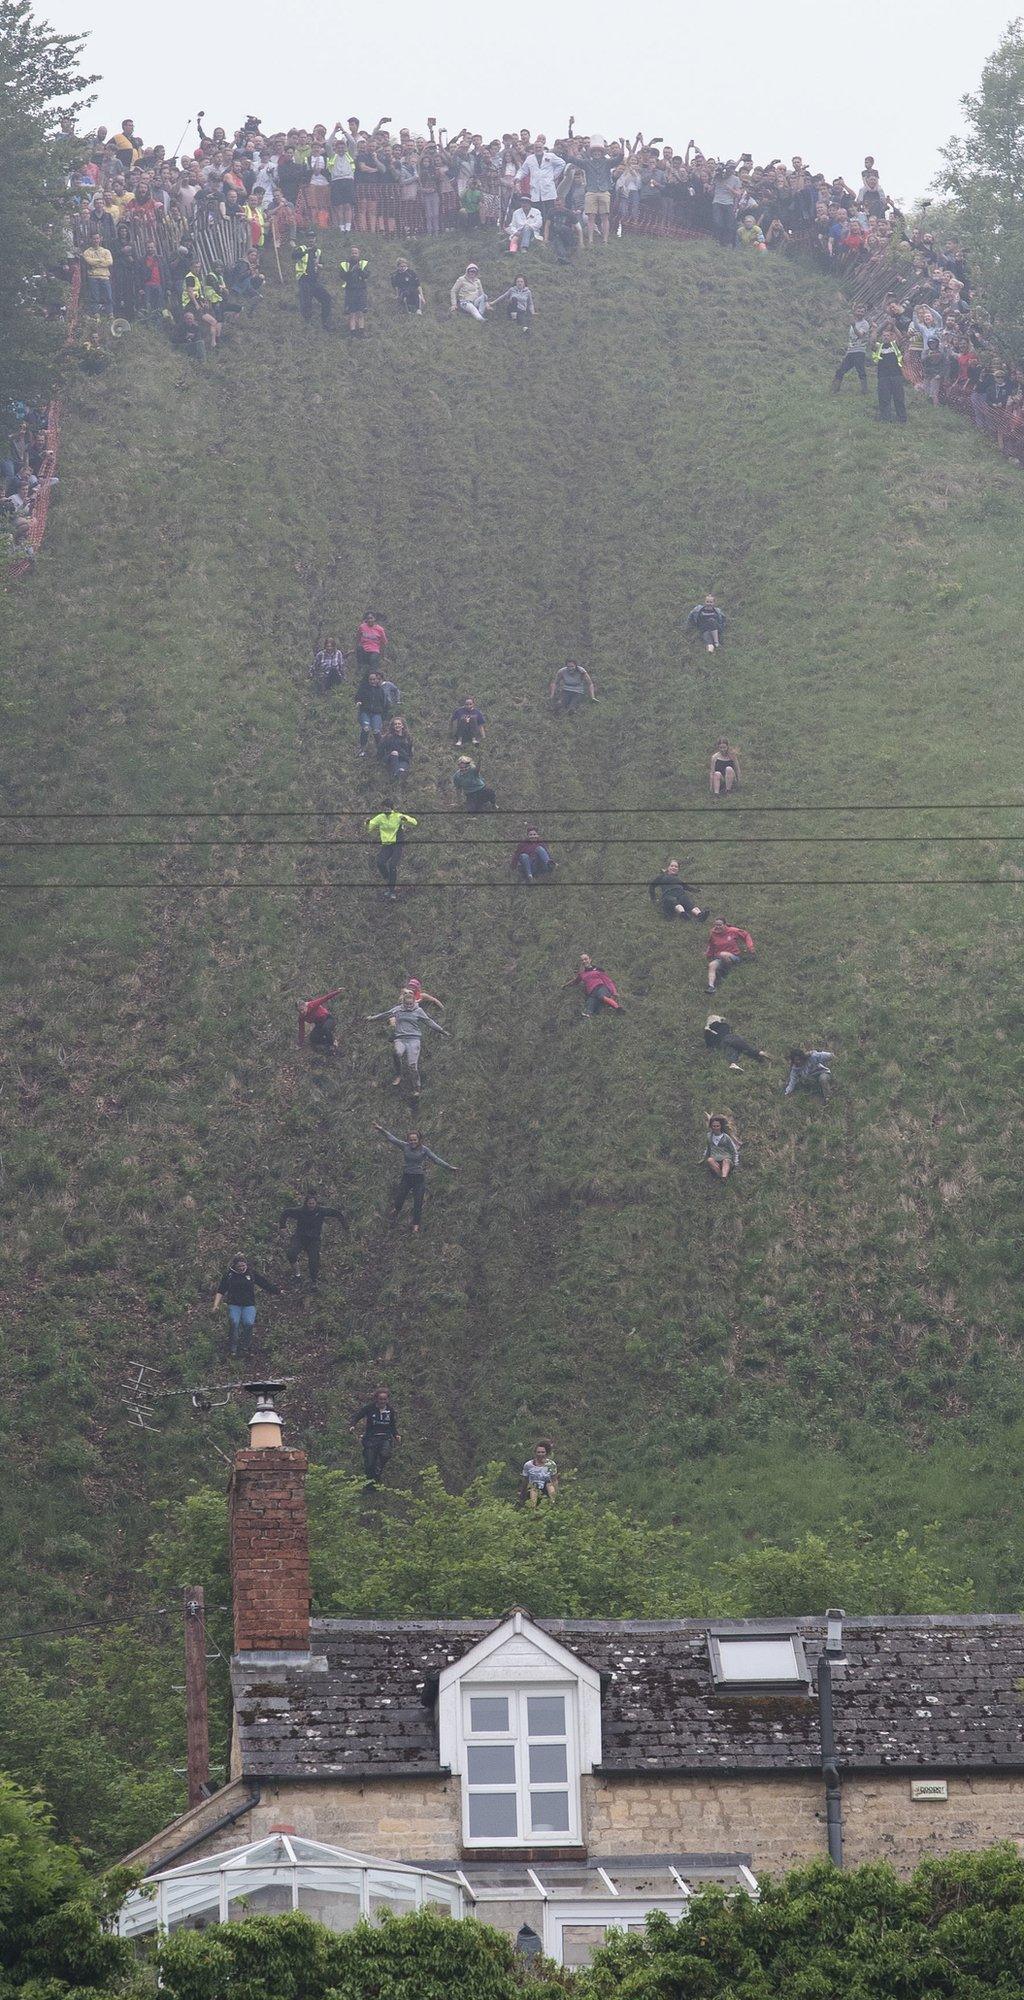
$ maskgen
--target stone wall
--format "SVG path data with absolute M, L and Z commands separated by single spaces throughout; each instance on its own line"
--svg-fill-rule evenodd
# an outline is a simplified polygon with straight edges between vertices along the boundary
M 585 1836 L 590 1854 L 729 1852 L 751 1854 L 753 1868 L 776 1873 L 820 1856 L 825 1849 L 823 1788 L 818 1777 L 780 1774 L 768 1780 L 719 1777 L 712 1773 L 705 1778 L 586 1778 L 583 1799 Z

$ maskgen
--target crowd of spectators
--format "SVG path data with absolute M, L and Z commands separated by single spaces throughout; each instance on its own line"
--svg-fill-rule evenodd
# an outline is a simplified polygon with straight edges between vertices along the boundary
M 13 423 L 0 455 L 0 516 L 6 554 L 14 560 L 32 561 L 34 552 L 31 540 L 31 529 L 44 477 L 48 476 L 48 458 L 50 453 L 49 416 L 47 409 L 17 403 L 10 413 Z

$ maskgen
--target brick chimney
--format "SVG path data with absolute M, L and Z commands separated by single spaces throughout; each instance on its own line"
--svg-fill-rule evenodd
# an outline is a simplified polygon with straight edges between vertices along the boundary
M 305 1483 L 308 1461 L 305 1452 L 282 1447 L 280 1421 L 273 1407 L 275 1384 L 248 1384 L 257 1394 L 257 1408 L 250 1422 L 250 1445 L 236 1454 L 229 1486 L 230 1558 L 235 1652 L 310 1653 L 310 1581 Z

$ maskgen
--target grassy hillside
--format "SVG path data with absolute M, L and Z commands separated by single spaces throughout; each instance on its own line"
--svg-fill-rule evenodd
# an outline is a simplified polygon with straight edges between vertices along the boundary
M 393 318 L 378 273 L 371 337 L 357 345 L 303 326 L 284 291 L 202 372 L 139 331 L 103 379 L 76 384 L 65 430 L 61 496 L 36 578 L 3 606 L 7 725 L 0 761 L 10 810 L 264 813 L 170 823 L 205 844 L 6 854 L 2 880 L 147 880 L 149 890 L 2 895 L 2 1409 L 9 1472 L 0 1506 L 23 1627 L 138 1609 L 137 1566 L 156 1502 L 222 1471 L 238 1412 L 195 1422 L 185 1398 L 162 1403 L 160 1436 L 133 1430 L 118 1396 L 128 1358 L 150 1363 L 160 1387 L 228 1377 L 211 1287 L 235 1247 L 279 1273 L 277 1209 L 310 1183 L 351 1210 L 351 1238 L 328 1237 L 321 1291 L 264 1303 L 262 1355 L 298 1380 L 290 1434 L 328 1464 L 351 1464 L 348 1412 L 385 1371 L 405 1418 L 404 1475 L 435 1461 L 455 1488 L 495 1456 L 516 1467 L 541 1428 L 588 1492 L 691 1527 L 716 1555 L 846 1517 L 883 1529 L 940 1521 L 949 1556 L 994 1606 L 1019 1603 L 1021 1023 L 1019 889 L 897 887 L 911 873 L 1021 877 L 1019 815 L 769 814 L 761 806 L 1003 800 L 1018 790 L 1016 681 L 1024 603 L 1022 479 L 955 417 L 915 407 L 905 434 L 872 424 L 858 396 L 826 394 L 843 309 L 831 284 L 774 262 L 722 257 L 709 245 L 625 244 L 563 272 L 535 259 L 535 333 L 448 318 L 451 246 L 424 255 L 427 316 Z M 405 803 L 422 821 L 406 880 L 437 884 L 383 906 L 353 837 L 381 794 L 375 768 L 357 759 L 349 691 L 317 704 L 305 679 L 311 644 L 326 627 L 350 634 L 368 601 L 382 612 L 418 753 Z M 370 1122 L 395 1115 L 387 1045 L 364 1021 L 412 970 L 447 1001 L 451 1041 L 428 1047 L 422 1127 L 460 1175 L 433 1177 L 423 1238 L 386 1226 L 393 1167 Z M 760 944 L 758 963 L 724 988 L 723 1010 L 779 1060 L 737 1077 L 705 1051 L 702 934 L 657 919 L 641 886 L 670 852 Z M 523 821 L 452 819 L 446 714 L 468 689 L 489 711 L 488 770 L 502 804 L 537 816 L 561 863 L 556 885 L 514 889 L 506 857 Z M 295 999 L 340 983 L 341 1054 L 326 1070 L 294 1047 Z M 835 1102 L 782 1101 L 784 1047 L 804 1037 L 839 1052 Z M 673 818 L 668 807 L 706 805 L 706 756 L 721 729 L 744 751 L 743 810 Z M 585 1027 L 563 982 L 588 948 L 617 978 L 629 1011 Z M 704 1112 L 725 1102 L 746 1140 L 737 1182 L 714 1189 L 698 1168 Z M 570 652 L 590 665 L 601 699 L 576 720 L 549 719 L 545 681 Z M 727 604 L 731 644 L 716 661 L 681 641 L 682 614 L 707 586 Z M 10 833 L 166 840 L 166 822 L 7 828 Z M 913 830 L 933 835 L 919 846 L 858 843 Z M 238 832 L 313 844 L 239 847 Z

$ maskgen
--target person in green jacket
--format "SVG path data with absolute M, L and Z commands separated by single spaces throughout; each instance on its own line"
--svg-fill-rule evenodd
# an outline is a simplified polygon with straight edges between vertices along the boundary
M 495 810 L 496 798 L 494 789 L 486 784 L 475 761 L 466 754 L 459 758 L 453 778 L 454 786 L 464 799 L 467 812 L 473 814 Z
M 386 894 L 391 901 L 397 898 L 397 874 L 405 839 L 405 827 L 415 828 L 417 822 L 415 818 L 396 809 L 392 800 L 388 799 L 382 803 L 380 811 L 366 822 L 367 832 L 377 835 L 379 846 L 376 865 L 384 881 Z

